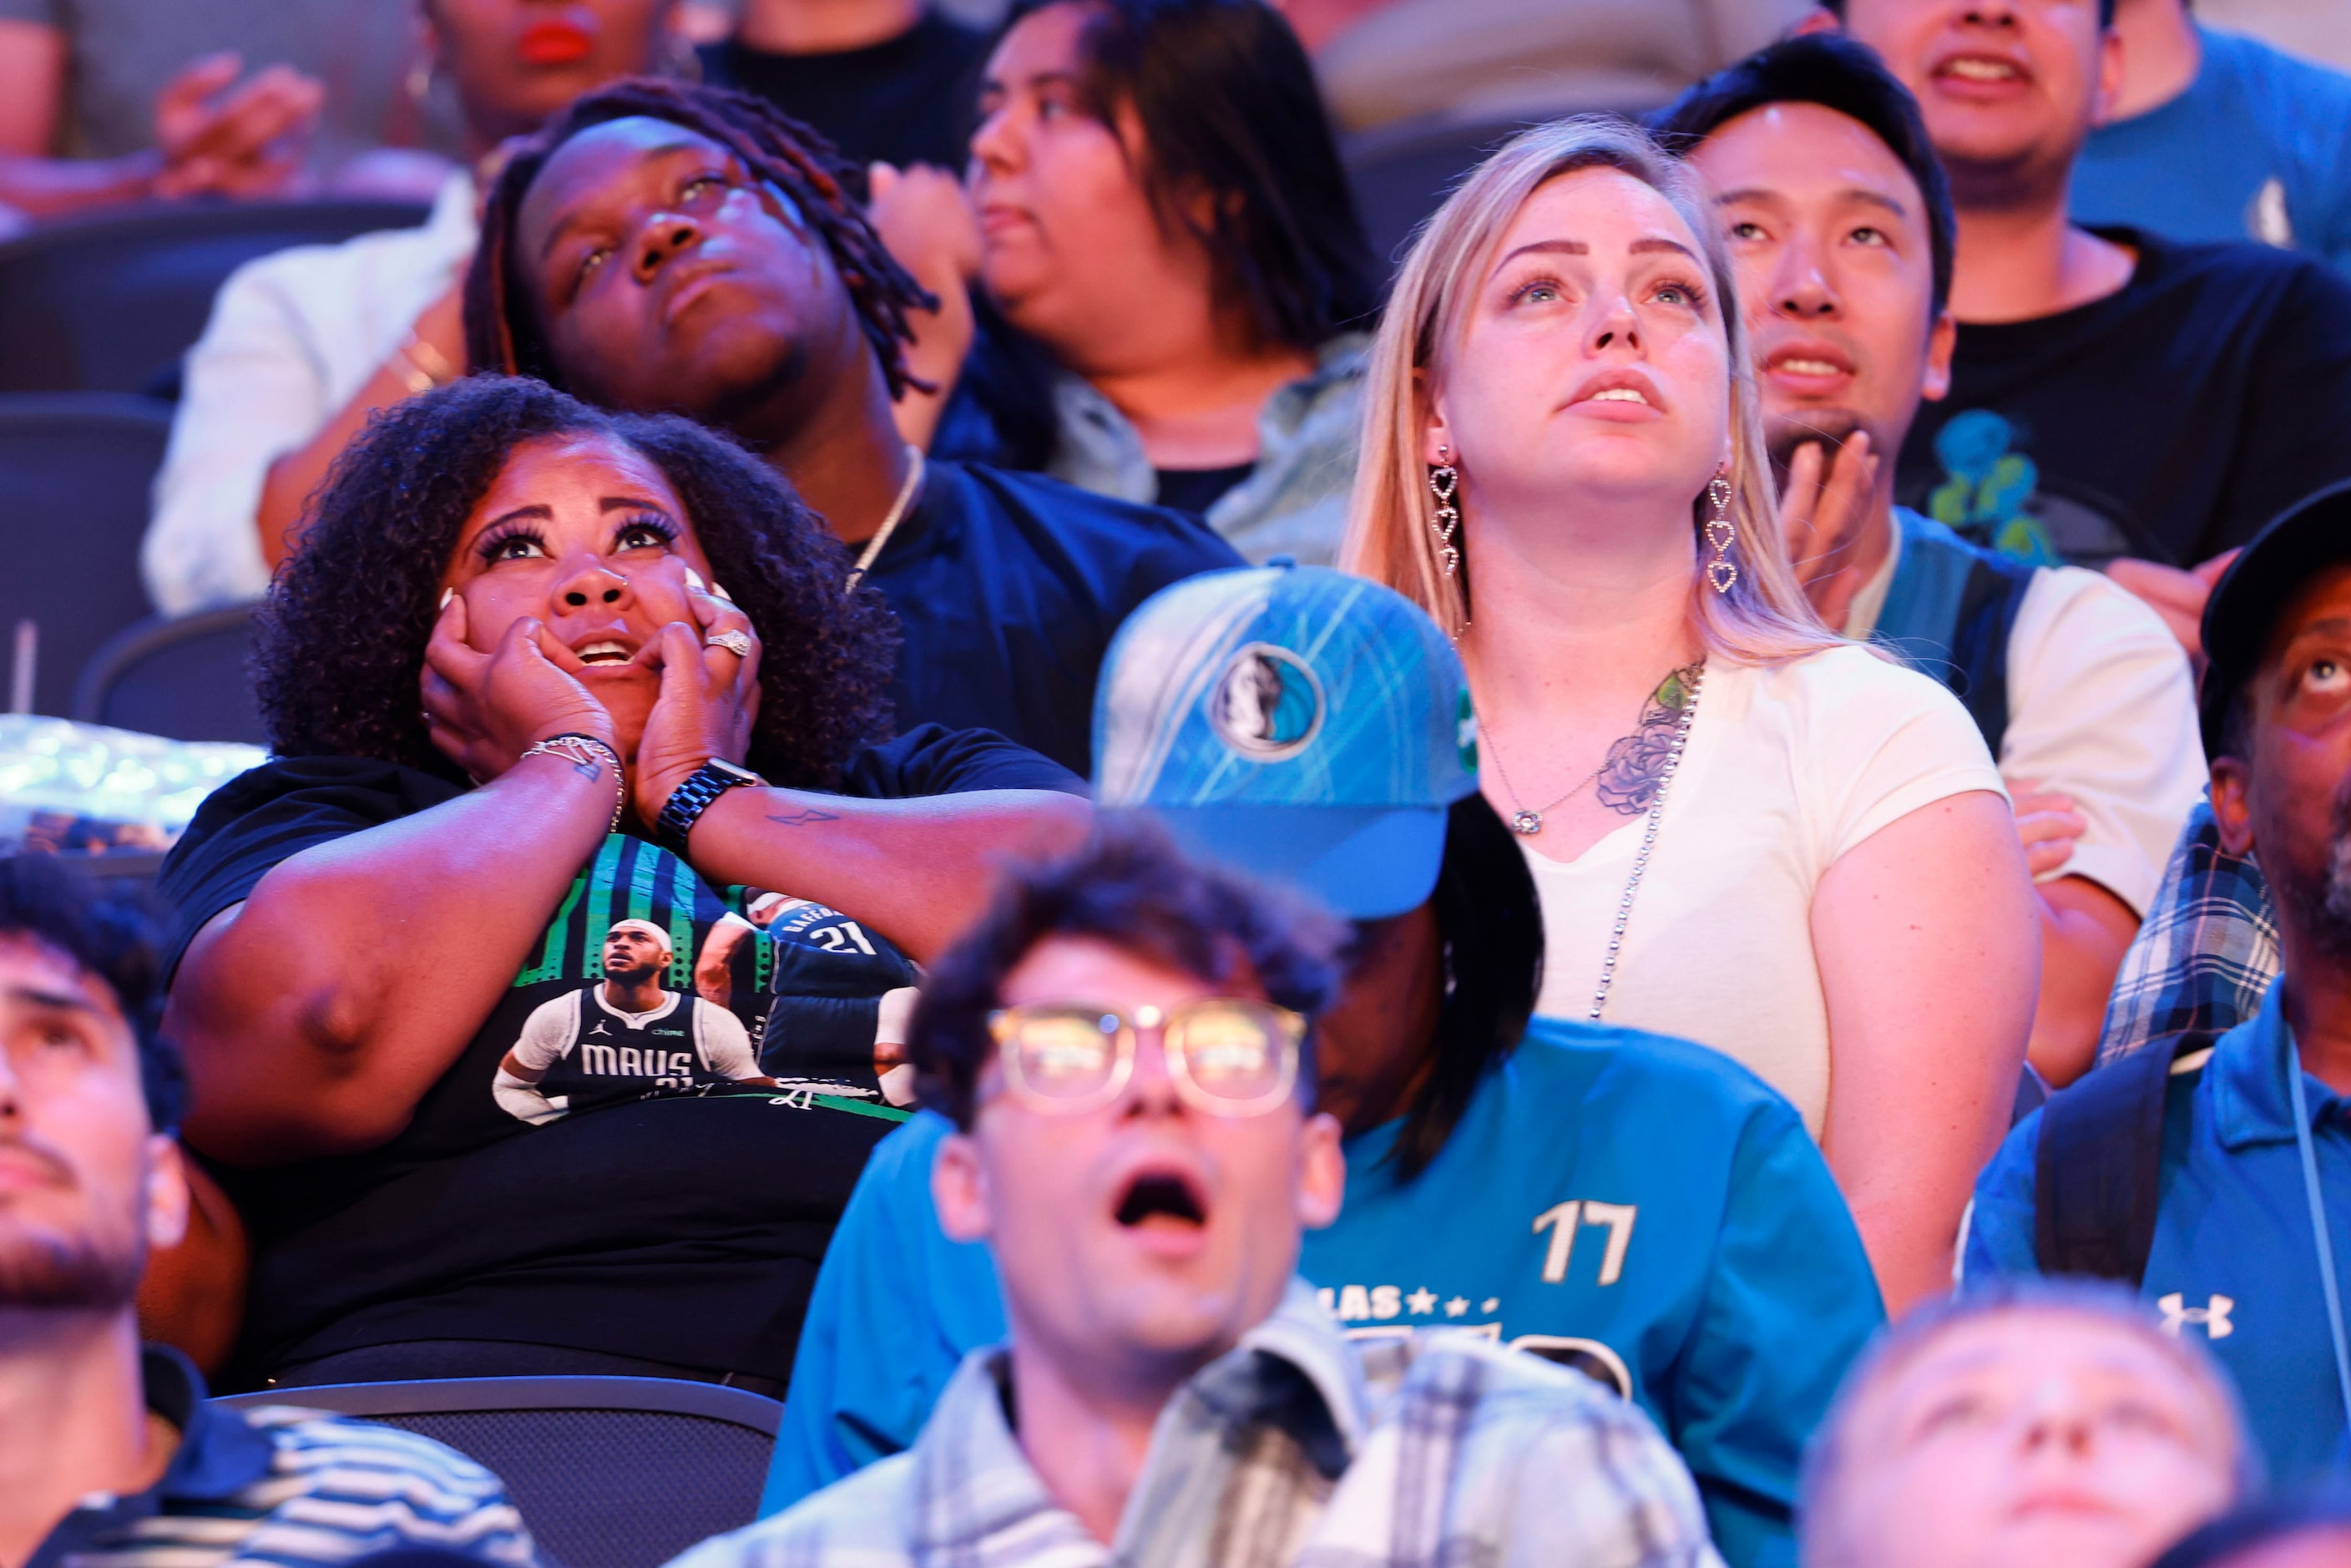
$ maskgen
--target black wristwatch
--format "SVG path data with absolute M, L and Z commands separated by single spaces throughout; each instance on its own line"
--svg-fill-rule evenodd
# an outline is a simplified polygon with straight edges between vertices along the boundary
M 681 857 L 686 856 L 689 832 L 708 807 L 729 789 L 747 786 L 765 786 L 767 781 L 755 773 L 718 758 L 708 759 L 674 790 L 653 823 L 655 841 Z

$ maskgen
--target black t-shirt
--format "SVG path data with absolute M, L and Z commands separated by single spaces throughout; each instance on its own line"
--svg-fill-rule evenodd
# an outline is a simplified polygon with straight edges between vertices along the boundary
M 1254 462 L 1209 469 L 1155 469 L 1157 486 L 1156 499 L 1160 506 L 1202 518 L 1219 499 L 1254 473 Z
M 1129 613 L 1160 589 L 1196 573 L 1243 565 L 1232 548 L 1196 517 L 1103 497 L 1039 475 L 933 461 L 920 498 L 885 545 L 867 578 L 897 614 L 904 638 L 893 690 L 899 721 L 996 731 L 1082 775 L 1090 770 L 1092 706 L 1099 666 L 1113 633 Z
M 2095 566 L 2120 553 L 2187 567 L 2245 542 L 2280 511 L 2316 488 L 2351 475 L 2351 285 L 2304 256 L 2252 245 L 2181 245 L 2134 229 L 2099 228 L 2098 234 L 2138 252 L 2132 280 L 2111 297 L 2035 321 L 1959 327 L 1951 394 L 1922 407 L 1901 452 L 1896 488 L 1900 500 L 1980 541 L 2026 554 L 2036 532 L 2066 559 Z
M 581 869 L 508 991 L 398 1136 L 371 1152 L 220 1174 L 254 1235 L 255 1258 L 239 1368 L 248 1374 L 342 1351 L 414 1340 L 506 1340 L 594 1351 L 678 1365 L 787 1378 L 808 1293 L 832 1228 L 872 1146 L 898 1119 L 878 1098 L 872 1043 L 883 994 L 914 984 L 913 967 L 883 938 L 840 912 L 751 889 L 710 887 L 683 861 L 646 841 L 613 833 Z M 194 933 L 288 857 L 455 800 L 465 787 L 393 764 L 336 757 L 273 760 L 214 791 L 166 861 L 159 886 L 175 906 L 172 967 Z M 1066 771 L 996 737 L 925 727 L 856 758 L 841 792 L 888 798 L 999 788 L 1081 789 Z M 645 938 L 633 956 L 607 946 L 622 929 Z M 724 1002 L 697 993 L 723 984 Z
M 814 55 L 782 55 L 748 48 L 731 39 L 701 49 L 705 80 L 754 93 L 824 134 L 848 159 L 861 166 L 880 160 L 901 167 L 921 161 L 960 173 L 964 167 L 978 70 L 987 50 L 986 36 L 928 12 L 910 31 L 883 43 L 856 50 Z

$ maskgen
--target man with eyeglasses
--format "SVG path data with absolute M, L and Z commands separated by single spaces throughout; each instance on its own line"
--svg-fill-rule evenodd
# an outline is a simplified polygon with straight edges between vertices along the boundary
M 996 1563 L 1129 1562 L 1573 1562 L 1582 1564 L 1719 1564 L 1692 1481 L 1644 1415 L 1583 1377 L 1467 1334 L 1388 1340 L 1359 1352 L 1295 1276 L 1301 1232 L 1335 1218 L 1347 1177 L 1336 1119 L 1314 1111 L 1314 1061 L 1301 1049 L 1336 988 L 1344 928 L 1233 874 L 1193 866 L 1148 823 L 1110 819 L 1073 858 L 1012 875 L 986 920 L 931 972 L 910 1041 L 926 1099 L 955 1123 L 933 1168 L 933 1195 L 948 1235 L 987 1243 L 1003 1285 L 1010 1340 L 966 1357 L 912 1448 L 682 1560 L 680 1568 L 956 1560 Z
M 1389 589 L 1325 569 L 1274 567 L 1201 575 L 1153 597 L 1113 641 L 1097 698 L 1095 788 L 1102 805 L 1146 810 L 1194 856 L 1303 890 L 1353 925 L 1343 990 L 1313 1031 L 1315 1105 L 1340 1124 L 1350 1176 L 1340 1215 L 1305 1238 L 1299 1269 L 1348 1338 L 1366 1343 L 1431 1329 L 1464 1330 L 1580 1371 L 1641 1408 L 1661 1428 L 1696 1479 L 1717 1548 L 1734 1568 L 1792 1564 L 1799 1456 L 1847 1365 L 1885 1318 L 1865 1253 L 1820 1152 L 1786 1101 L 1720 1053 L 1635 1030 L 1531 1017 L 1545 955 L 1537 895 L 1519 842 L 1478 791 L 1475 731 L 1460 659 L 1435 622 Z M 878 1145 L 835 1233 L 808 1308 L 763 1514 L 912 1445 L 965 1353 L 1002 1340 L 1010 1326 L 986 1248 L 949 1239 L 934 1201 L 933 1168 L 952 1124 L 927 1110 Z

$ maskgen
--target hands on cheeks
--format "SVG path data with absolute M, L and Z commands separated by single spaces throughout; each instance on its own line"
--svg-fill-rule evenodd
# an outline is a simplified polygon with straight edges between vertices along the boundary
M 578 732 L 618 747 L 611 716 L 579 679 L 581 663 L 534 617 L 519 617 L 508 626 L 492 653 L 478 652 L 468 640 L 468 607 L 463 593 L 452 593 L 444 603 L 427 644 L 421 689 L 423 716 L 434 745 L 478 783 L 494 779 L 511 768 L 528 746 L 559 734 Z
M 593 688 L 601 682 L 538 618 L 521 616 L 506 629 L 494 651 L 483 653 L 469 640 L 466 600 L 458 592 L 444 605 L 428 643 L 421 685 L 423 714 L 433 743 L 477 782 L 500 777 L 535 742 L 562 733 L 586 734 L 611 744 L 626 760 L 632 804 L 641 821 L 652 822 L 678 784 L 712 756 L 740 763 L 747 755 L 758 706 L 759 643 L 747 615 L 704 588 L 682 562 L 673 559 L 632 575 L 632 588 L 659 629 L 629 663 L 658 675 L 658 692 L 636 737 L 624 734 Z M 742 654 L 711 640 L 738 633 L 749 650 Z
M 629 784 L 639 819 L 650 824 L 681 782 L 713 756 L 740 764 L 747 757 L 759 701 L 758 674 L 762 647 L 745 613 L 682 574 L 674 595 L 688 618 L 665 620 L 656 639 L 638 657 L 651 656 L 660 669 L 660 691 L 633 754 Z M 742 655 L 711 639 L 738 632 L 749 650 Z M 665 583 L 646 593 L 647 583 L 640 577 L 639 592 L 653 599 Z

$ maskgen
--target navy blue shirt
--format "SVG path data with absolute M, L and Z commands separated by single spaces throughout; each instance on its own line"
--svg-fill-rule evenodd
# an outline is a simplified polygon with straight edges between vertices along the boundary
M 2198 1340 L 2233 1375 L 2273 1481 L 2289 1488 L 2351 1472 L 2351 1452 L 2286 1075 L 2301 1070 L 2282 1008 L 2283 987 L 2273 987 L 2258 1015 L 2222 1036 L 2199 1067 L 2191 1056 L 2174 1065 L 2167 1103 L 2157 1226 L 2141 1290 L 2173 1333 Z M 1964 1256 L 1962 1289 L 1999 1277 L 2036 1274 L 2035 1157 L 2041 1118 L 2038 1111 L 2013 1130 L 1978 1183 Z M 2351 1267 L 2351 1103 L 2306 1073 L 2304 1082 L 2326 1221 L 2338 1270 Z
M 26 1568 L 82 1568 L 98 1563 L 140 1568 L 165 1563 L 268 1563 L 279 1568 L 324 1568 L 403 1548 L 435 1547 L 491 1565 L 523 1568 L 537 1560 L 529 1534 L 498 1479 L 472 1460 L 419 1435 L 285 1405 L 247 1410 L 209 1402 L 202 1376 L 176 1350 L 148 1344 L 141 1359 L 146 1409 L 172 1427 L 178 1438 L 163 1474 L 145 1490 L 133 1494 L 88 1493 L 33 1550 Z
M 952 729 L 992 729 L 1083 776 L 1090 772 L 1092 706 L 1098 669 L 1113 632 L 1131 612 L 1161 589 L 1191 575 L 1245 564 L 1232 548 L 1198 518 L 1098 496 L 1038 475 L 935 460 L 929 465 L 921 497 L 886 544 L 867 577 L 898 615 L 904 639 L 893 690 L 901 728 L 933 721 Z
M 2312 258 L 2253 244 L 2181 245 L 2136 228 L 2098 231 L 2137 254 L 2131 279 L 2114 294 L 2040 319 L 1959 326 L 1949 396 L 1923 405 L 1899 452 L 1896 499 L 1969 538 L 2043 564 L 2100 565 L 2120 554 L 2187 567 L 2245 543 L 2284 507 L 2351 472 L 2351 283 Z

